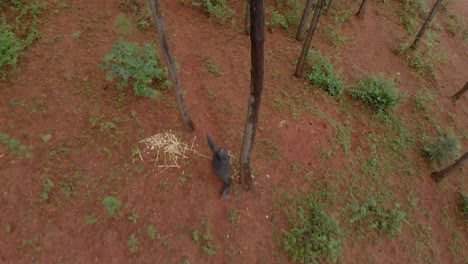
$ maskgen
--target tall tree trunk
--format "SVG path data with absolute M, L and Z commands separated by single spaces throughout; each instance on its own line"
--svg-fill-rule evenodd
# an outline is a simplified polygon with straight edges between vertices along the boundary
M 418 45 L 420 40 L 429 26 L 430 23 L 433 18 L 434 17 L 442 2 L 442 0 L 437 0 L 432 9 L 429 15 L 425 21 L 420 31 L 419 32 L 410 48 L 412 50 L 414 50 L 417 46 Z
M 312 5 L 312 0 L 307 0 L 303 13 L 301 21 L 296 35 L 296 40 L 301 41 L 302 41 L 304 28 L 307 23 L 308 18 Z
M 445 178 L 447 174 L 448 174 L 454 170 L 463 166 L 463 165 L 468 159 L 468 152 L 465 152 L 455 163 L 440 171 L 436 172 L 432 172 L 431 176 L 434 180 L 434 181 L 438 182 L 444 178 Z
M 265 29 L 264 0 L 250 0 L 250 19 L 251 23 L 250 27 L 251 51 L 251 72 L 250 95 L 248 101 L 248 107 L 247 116 L 240 158 L 240 175 L 242 186 L 247 189 L 250 189 L 252 185 L 252 180 L 250 166 L 251 154 L 254 143 L 260 108 L 263 88 L 264 72 L 264 51 Z
M 245 15 L 244 23 L 245 29 L 245 33 L 248 37 L 250 34 L 250 0 L 246 0 Z
M 461 90 L 456 93 L 456 94 L 452 96 L 452 100 L 455 101 L 457 101 L 468 89 L 468 81 Z
M 328 6 L 327 7 L 326 14 L 328 17 L 332 4 L 333 0 L 329 0 Z
M 359 10 L 356 15 L 357 15 L 358 18 L 363 19 L 364 19 L 367 6 L 368 0 L 363 0 L 361 3 Z
M 158 0 L 148 0 L 151 8 L 152 14 L 158 33 L 160 47 L 163 53 L 165 61 L 167 65 L 169 74 L 172 82 L 174 91 L 180 114 L 181 114 L 184 124 L 189 131 L 194 131 L 195 127 L 193 122 L 190 117 L 185 105 L 182 90 L 179 79 L 174 60 L 171 54 L 163 19 L 161 9 Z
M 296 70 L 294 75 L 297 79 L 301 77 L 304 70 L 306 57 L 309 50 L 314 33 L 318 24 L 319 19 L 325 0 L 319 0 L 318 4 L 315 9 L 311 25 L 308 32 L 307 36 L 302 49 L 301 54 L 299 58 L 296 66 Z

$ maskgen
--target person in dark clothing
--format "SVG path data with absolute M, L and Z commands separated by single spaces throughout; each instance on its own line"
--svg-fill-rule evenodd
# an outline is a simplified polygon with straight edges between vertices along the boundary
M 230 164 L 230 160 L 228 150 L 223 148 L 217 149 L 216 145 L 210 135 L 206 133 L 208 143 L 213 153 L 212 163 L 212 167 L 216 175 L 220 177 L 224 183 L 224 186 L 221 195 L 225 200 L 231 198 L 227 192 L 231 185 Z

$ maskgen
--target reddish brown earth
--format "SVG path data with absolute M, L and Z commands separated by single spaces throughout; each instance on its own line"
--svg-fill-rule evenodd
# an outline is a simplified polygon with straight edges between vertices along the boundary
M 180 170 L 168 170 L 160 174 L 154 171 L 152 160 L 132 162 L 131 149 L 145 137 L 171 130 L 187 142 L 196 138 L 196 151 L 209 156 L 209 149 L 205 143 L 204 132 L 208 130 L 221 145 L 228 147 L 237 155 L 240 148 L 249 89 L 250 41 L 242 32 L 243 1 L 231 1 L 237 12 L 235 25 L 212 22 L 197 9 L 176 1 L 161 1 L 172 50 L 180 67 L 180 77 L 186 93 L 186 103 L 197 129 L 193 134 L 184 131 L 170 91 L 164 92 L 164 98 L 155 101 L 134 97 L 128 88 L 123 97 L 113 84 L 105 81 L 105 73 L 97 68 L 118 38 L 115 22 L 121 11 L 117 1 L 76 1 L 69 2 L 69 7 L 58 7 L 50 0 L 39 29 L 43 35 L 39 42 L 28 49 L 19 66 L 19 71 L 0 83 L 0 132 L 9 134 L 26 145 L 34 145 L 32 160 L 20 160 L 0 145 L 0 263 L 183 263 L 186 259 L 191 263 L 286 263 L 291 261 L 279 246 L 281 229 L 287 229 L 287 219 L 276 206 L 276 190 L 293 193 L 313 186 L 315 181 L 322 180 L 328 168 L 346 172 L 341 188 L 344 193 L 355 172 L 346 169 L 368 133 L 382 133 L 380 128 L 368 126 L 370 114 L 351 98 L 344 107 L 353 113 L 353 125 L 338 103 L 320 91 L 309 92 L 307 100 L 330 118 L 352 129 L 349 157 L 333 140 L 338 129 L 320 114 L 303 111 L 296 117 L 274 109 L 272 102 L 284 93 L 295 95 L 309 84 L 305 79 L 297 80 L 292 75 L 301 44 L 280 31 L 268 32 L 265 47 L 266 52 L 265 87 L 256 148 L 254 152 L 255 190 L 247 192 L 235 185 L 233 198 L 228 201 L 219 199 L 221 182 L 211 174 L 208 160 L 197 155 L 189 155 L 189 163 Z M 392 52 L 403 32 L 395 17 L 382 11 L 386 7 L 370 3 L 364 21 L 353 19 L 344 25 L 343 34 L 353 40 L 339 49 L 329 46 L 318 32 L 313 46 L 325 54 L 336 54 L 335 65 L 349 84 L 356 82 L 356 77 L 368 72 L 398 74 L 399 88 L 409 95 L 397 112 L 410 120 L 423 117 L 414 111 L 412 99 L 418 90 L 432 89 L 438 91 L 440 98 L 433 114 L 440 125 L 452 128 L 466 151 L 468 121 L 467 94 L 454 104 L 449 97 L 466 83 L 468 66 L 467 45 L 441 30 L 441 48 L 449 54 L 449 59 L 437 65 L 438 81 L 426 81 L 410 69 L 404 57 L 397 56 Z M 467 258 L 467 227 L 457 211 L 457 191 L 467 192 L 466 170 L 453 174 L 437 187 L 429 177 L 431 169 L 416 149 L 408 153 L 421 163 L 414 166 L 417 174 L 410 187 L 419 197 L 417 209 L 428 213 L 414 212 L 410 221 L 431 229 L 427 239 L 432 246 L 424 248 L 423 253 L 437 263 L 463 263 L 451 254 L 448 244 L 453 233 L 443 226 L 447 213 L 454 229 L 462 234 L 461 255 Z M 406 225 L 398 239 L 381 238 L 376 242 L 346 237 L 339 263 L 429 263 L 425 258 L 412 255 L 406 250 L 419 241 L 415 232 Z M 208 222 L 214 244 L 220 246 L 215 255 L 208 257 L 192 239 L 192 230 L 200 228 L 202 219 Z M 125 204 L 118 217 L 110 218 L 101 201 L 108 195 L 115 196 Z M 117 120 L 117 132 L 112 136 L 91 124 L 90 120 L 98 118 L 101 122 Z M 126 39 L 142 43 L 157 39 L 153 28 L 143 33 L 136 31 Z M 202 59 L 207 56 L 218 63 L 222 75 L 216 77 L 207 72 Z M 46 203 L 40 199 L 45 179 L 51 179 L 55 184 Z M 170 244 L 167 249 L 162 241 L 149 239 L 147 231 L 151 224 Z M 437 135 L 437 130 L 429 124 L 408 122 L 408 127 L 423 127 L 428 135 Z M 276 159 L 265 154 L 268 149 L 262 142 L 273 142 L 279 153 Z M 130 253 L 127 240 L 133 233 L 138 239 L 138 252 Z M 468 18 L 468 2 L 460 1 L 454 9 Z M 293 163 L 301 164 L 307 175 L 295 175 L 290 168 Z M 46 110 L 44 114 L 31 109 L 43 100 Z M 67 198 L 60 185 L 71 184 L 72 194 Z M 399 189 L 401 181 L 397 176 L 388 187 Z M 94 215 L 98 223 L 86 224 L 85 215 Z M 133 211 L 139 215 L 136 223 L 127 220 Z M 237 211 L 236 221 L 231 224 L 228 214 Z M 41 135 L 51 133 L 50 142 L 43 142 Z M 403 189 L 395 194 L 403 201 L 406 196 Z M 325 161 L 322 154 L 329 151 L 335 154 Z M 183 175 L 188 182 L 182 186 L 177 179 Z M 81 31 L 81 38 L 74 40 L 71 34 Z M 341 210 L 332 208 L 328 212 L 335 215 Z M 442 13 L 436 21 L 442 24 L 444 17 Z M 109 149 L 113 155 L 103 152 L 103 148 Z M 131 118 L 132 109 L 138 114 Z

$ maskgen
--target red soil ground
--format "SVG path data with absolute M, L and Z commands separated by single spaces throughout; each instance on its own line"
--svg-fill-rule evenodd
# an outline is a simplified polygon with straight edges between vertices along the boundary
M 196 137 L 196 151 L 209 156 L 203 133 L 208 130 L 221 145 L 230 148 L 237 155 L 243 131 L 250 78 L 250 41 L 242 32 L 243 1 L 230 1 L 237 12 L 235 25 L 221 25 L 208 19 L 197 9 L 176 1 L 161 1 L 172 51 L 180 67 L 180 77 L 186 93 L 186 104 L 197 127 L 193 135 L 184 131 L 170 91 L 164 93 L 164 99 L 135 98 L 129 89 L 122 95 L 97 67 L 119 37 L 115 24 L 120 11 L 118 1 L 91 1 L 77 0 L 68 2 L 68 7 L 60 7 L 50 0 L 39 29 L 43 35 L 39 42 L 28 49 L 19 66 L 19 71 L 0 83 L 0 131 L 20 140 L 24 145 L 34 145 L 32 160 L 20 160 L 0 145 L 0 263 L 183 263 L 186 259 L 191 263 L 285 263 L 291 261 L 278 245 L 281 235 L 279 230 L 288 228 L 286 219 L 276 207 L 276 190 L 295 192 L 307 185 L 302 177 L 292 177 L 291 164 L 295 161 L 319 179 L 323 168 L 346 169 L 345 160 L 354 158 L 361 141 L 372 129 L 367 126 L 369 114 L 354 100 L 347 108 L 363 115 L 360 123 L 352 124 L 351 157 L 332 145 L 337 129 L 320 115 L 303 111 L 297 119 L 273 109 L 271 102 L 284 92 L 291 94 L 309 85 L 305 79 L 297 80 L 291 77 L 302 45 L 280 31 L 268 32 L 265 47 L 266 53 L 265 92 L 254 159 L 255 191 L 247 192 L 235 185 L 235 196 L 229 201 L 219 199 L 220 181 L 211 174 L 208 159 L 194 155 L 181 170 L 168 170 L 160 174 L 153 171 L 153 162 L 149 160 L 132 162 L 131 148 L 144 138 L 170 129 L 189 143 Z M 461 139 L 462 149 L 467 150 L 468 107 L 466 95 L 455 104 L 448 98 L 466 83 L 468 64 L 467 44 L 440 30 L 440 47 L 450 55 L 448 60 L 436 66 L 439 76 L 436 82 L 424 80 L 410 69 L 404 57 L 397 56 L 392 52 L 404 31 L 393 16 L 384 12 L 385 7 L 370 2 L 365 20 L 352 20 L 344 25 L 342 34 L 353 40 L 339 49 L 328 46 L 319 31 L 312 45 L 323 53 L 337 55 L 334 63 L 348 83 L 356 83 L 356 76 L 370 72 L 398 73 L 399 88 L 411 98 L 418 91 L 431 88 L 440 92 L 435 118 L 443 126 L 452 126 Z M 466 171 L 452 175 L 440 188 L 429 177 L 431 168 L 421 159 L 412 188 L 419 197 L 418 209 L 429 211 L 429 215 L 415 212 L 413 221 L 432 228 L 428 240 L 434 246 L 425 251 L 438 263 L 457 263 L 447 244 L 452 235 L 441 223 L 445 213 L 455 221 L 462 235 L 461 256 L 467 257 L 467 229 L 456 210 L 456 191 L 466 191 Z M 418 238 L 405 226 L 399 239 L 372 241 L 346 239 L 339 263 L 427 263 L 425 258 L 418 258 L 404 250 L 406 246 L 415 244 Z M 346 126 L 347 115 L 340 110 L 340 105 L 320 92 L 312 92 L 309 101 L 326 115 Z M 192 240 L 192 230 L 200 227 L 203 219 L 209 223 L 213 243 L 220 246 L 215 256 L 207 256 Z M 120 216 L 110 218 L 102 203 L 103 197 L 113 195 L 124 203 Z M 100 122 L 116 121 L 118 133 L 111 135 L 91 125 L 90 119 Z M 157 38 L 152 28 L 142 34 L 136 30 L 127 39 L 143 43 Z M 203 62 L 205 56 L 214 59 L 223 75 L 216 77 L 207 72 Z M 40 199 L 45 179 L 51 179 L 55 184 L 46 203 Z M 277 146 L 279 158 L 271 161 L 262 142 L 272 142 Z M 398 114 L 418 117 L 409 99 L 398 110 Z M 138 253 L 130 253 L 127 241 L 133 233 L 138 239 Z M 460 1 L 453 9 L 468 18 L 468 2 Z M 151 240 L 147 234 L 148 226 L 153 226 L 165 239 Z M 328 150 L 334 156 L 324 164 L 321 155 Z M 94 215 L 98 223 L 86 224 L 85 215 Z M 136 224 L 126 219 L 134 212 L 139 215 Z M 68 183 L 71 187 L 71 197 L 61 191 Z M 33 111 L 43 101 L 47 111 Z M 237 219 L 232 224 L 228 216 L 237 211 Z M 46 143 L 40 137 L 51 133 L 52 139 Z M 428 127 L 427 134 L 436 135 L 436 128 Z M 439 15 L 434 23 L 443 23 L 444 15 Z M 184 186 L 178 180 L 182 175 L 188 179 Z M 79 31 L 82 38 L 72 39 L 72 34 Z M 103 148 L 109 149 L 112 154 L 103 153 Z M 131 118 L 131 110 L 138 114 Z

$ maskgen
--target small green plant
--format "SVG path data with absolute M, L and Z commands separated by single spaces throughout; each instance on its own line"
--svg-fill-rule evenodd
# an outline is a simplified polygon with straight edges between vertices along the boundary
M 211 236 L 208 224 L 205 220 L 202 220 L 202 225 L 200 229 L 199 230 L 197 229 L 192 231 L 192 238 L 195 243 L 201 247 L 203 252 L 208 255 L 214 255 L 219 247 L 218 245 L 213 245 Z
M 234 9 L 229 8 L 228 3 L 227 5 L 227 0 L 202 0 L 198 2 L 192 2 L 192 5 L 198 7 L 202 8 L 203 11 L 211 18 L 213 17 L 217 19 L 222 23 L 226 22 L 226 20 L 233 17 L 235 13 Z
M 220 67 L 218 63 L 214 60 L 211 58 L 207 56 L 203 56 L 202 59 L 204 65 L 209 73 L 214 76 L 222 76 L 223 74 L 223 73 L 220 69 Z
M 0 47 L 0 78 L 4 79 L 6 76 L 5 66 L 16 66 L 17 63 L 22 51 L 25 47 L 24 48 L 24 43 L 21 39 L 17 37 L 13 31 L 12 27 L 7 24 L 3 19 L 0 25 L 0 43 L 3 43 Z
M 228 217 L 231 224 L 234 224 L 237 220 L 238 215 L 238 211 L 237 210 L 233 210 L 228 212 Z
M 97 220 L 95 216 L 93 215 L 86 215 L 85 218 L 85 222 L 88 224 L 93 224 L 97 223 Z
M 80 39 L 81 37 L 81 33 L 79 30 L 78 32 L 74 32 L 72 35 L 72 38 L 76 40 Z
M 419 0 L 400 0 L 403 4 L 403 8 L 399 13 L 400 22 L 408 33 L 413 33 L 419 25 L 420 17 L 428 11 L 427 5 L 425 1 Z
M 437 79 L 437 73 L 435 67 L 436 64 L 443 61 L 447 59 L 447 54 L 438 54 L 434 53 L 428 48 L 421 50 L 417 50 L 408 54 L 407 58 L 410 67 L 414 69 L 423 77 L 427 77 L 433 79 Z
M 330 61 L 328 57 L 324 56 L 318 51 L 314 52 L 311 52 L 308 58 L 309 63 L 312 65 L 312 69 L 307 72 L 307 76 L 311 83 L 319 87 L 331 95 L 335 97 L 339 97 L 343 94 L 344 90 L 344 85 L 335 72 L 333 66 Z
M 462 201 L 461 205 L 462 203 L 462 214 L 466 220 L 467 218 L 468 220 L 468 195 L 461 194 Z
M 394 88 L 395 83 L 395 79 L 387 79 L 380 75 L 375 75 L 373 74 L 368 77 L 361 79 L 356 86 L 351 89 L 351 96 L 362 101 L 367 104 L 379 115 L 383 114 L 387 114 L 390 110 L 396 108 L 401 100 L 402 96 L 398 90 Z
M 384 234 L 391 239 L 402 232 L 402 223 L 407 222 L 406 217 L 406 213 L 399 210 L 400 206 L 396 203 L 394 209 L 386 209 L 375 200 L 373 198 L 369 198 L 363 205 L 355 204 L 349 207 L 352 212 L 352 217 L 349 223 L 358 229 L 363 226 L 368 229 L 373 230 L 378 230 L 379 234 Z
M 152 225 L 148 227 L 148 235 L 151 239 L 155 239 L 156 237 L 156 232 L 154 226 L 152 226 Z
M 458 139 L 452 136 L 446 135 L 440 137 L 433 140 L 424 146 L 423 147 L 423 151 L 426 158 L 431 164 L 436 165 L 440 165 L 444 162 L 450 161 L 450 160 L 455 158 L 459 155 L 460 151 L 460 145 Z
M 120 200 L 113 196 L 108 196 L 104 198 L 103 203 L 108 212 L 110 216 L 113 216 L 117 210 L 118 209 L 120 208 L 122 204 Z
M 32 148 L 32 146 L 28 146 L 22 145 L 20 141 L 9 136 L 8 134 L 0 133 L 0 143 L 6 146 L 11 154 L 12 154 L 18 157 L 22 160 L 29 159 L 32 157 L 32 153 L 30 151 Z
M 138 249 L 138 244 L 137 246 L 138 241 L 137 237 L 133 234 L 129 237 L 128 241 L 129 249 L 131 253 L 136 253 Z
M 287 21 L 286 18 L 273 7 L 271 7 L 267 9 L 267 13 L 269 14 L 269 18 L 266 24 L 272 32 L 279 26 L 280 26 L 282 30 L 288 30 L 290 26 Z
M 49 200 L 49 194 L 52 189 L 55 185 L 54 182 L 49 179 L 46 179 L 43 184 L 43 190 L 40 196 L 41 200 L 44 202 L 48 200 Z
M 327 259 L 335 264 L 341 254 L 342 240 L 342 232 L 336 220 L 327 215 L 321 206 L 316 202 L 315 198 L 310 195 L 293 202 L 293 207 L 290 211 L 288 216 L 291 227 L 289 230 L 283 231 L 284 235 L 284 239 L 282 243 L 283 249 L 286 251 L 293 261 L 298 261 L 302 263 L 322 263 Z
M 325 25 L 322 30 L 323 30 L 324 35 L 325 39 L 328 43 L 330 45 L 334 47 L 339 48 L 346 44 L 349 40 L 340 33 L 339 28 L 337 30 L 336 26 L 329 25 Z
M 159 92 L 150 87 L 155 79 L 159 84 L 165 79 L 166 75 L 165 70 L 159 65 L 159 61 L 156 55 L 157 53 L 157 48 L 152 44 L 146 43 L 142 49 L 138 44 L 127 42 L 121 39 L 115 44 L 114 44 L 110 53 L 105 56 L 104 63 L 99 66 L 103 70 L 108 70 L 106 77 L 107 80 L 111 81 L 117 78 L 121 81 L 118 85 L 118 88 L 121 89 L 126 86 L 132 81 L 135 95 L 140 96 L 146 96 L 152 98 L 159 96 Z M 158 88 L 163 89 L 167 87 L 169 83 L 165 82 Z
M 449 12 L 447 21 L 446 22 L 447 31 L 453 36 L 455 36 L 460 39 L 466 41 L 468 41 L 468 23 L 466 19 L 462 16 L 458 14 L 450 12 Z
M 138 214 L 136 212 L 132 212 L 132 213 L 128 218 L 129 221 L 135 223 L 136 223 L 138 219 Z

